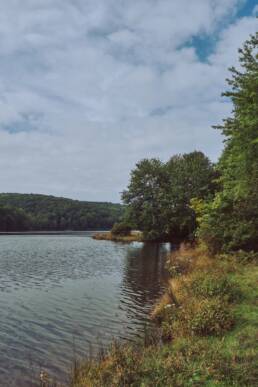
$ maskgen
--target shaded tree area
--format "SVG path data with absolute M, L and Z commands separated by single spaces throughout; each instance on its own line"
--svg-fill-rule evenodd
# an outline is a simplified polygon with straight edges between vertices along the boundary
M 119 204 L 95 202 L 86 202 L 44 195 L 28 194 L 0 194 L 0 227 L 1 231 L 22 231 L 26 230 L 37 231 L 57 231 L 72 230 L 76 231 L 85 230 L 110 229 L 114 223 L 121 219 L 123 212 L 123 207 Z
M 26 231 L 30 229 L 30 224 L 31 220 L 30 218 L 23 210 L 6 206 L 0 206 L 0 232 L 9 232 L 22 231 Z
M 145 159 L 136 164 L 136 168 L 132 171 L 129 185 L 122 195 L 123 202 L 127 205 L 125 218 L 128 223 L 144 232 L 144 238 L 148 240 L 172 240 L 192 237 L 196 227 L 195 213 L 191 207 L 190 204 L 192 198 L 205 198 L 213 196 L 217 186 L 216 181 L 217 173 L 213 165 L 207 157 L 201 152 L 196 151 L 188 154 L 178 155 L 173 156 L 166 164 L 157 159 Z

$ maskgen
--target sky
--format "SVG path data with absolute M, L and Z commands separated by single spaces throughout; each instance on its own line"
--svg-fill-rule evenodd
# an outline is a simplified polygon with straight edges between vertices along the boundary
M 211 128 L 232 112 L 231 102 L 220 96 L 226 88 L 225 78 L 229 76 L 228 67 L 239 64 L 237 49 L 257 28 L 258 1 L 248 0 L 7 0 L 0 0 L 0 192 L 41 193 L 93 201 L 119 201 L 121 191 L 127 186 L 131 170 L 140 159 L 155 157 L 165 161 L 175 154 L 199 150 L 204 152 L 215 162 L 219 156 L 224 145 L 220 132 Z

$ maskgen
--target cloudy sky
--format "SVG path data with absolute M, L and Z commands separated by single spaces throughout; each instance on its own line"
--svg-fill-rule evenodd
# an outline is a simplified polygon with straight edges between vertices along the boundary
M 216 160 L 222 148 L 222 139 L 219 133 L 211 127 L 231 112 L 231 105 L 220 96 L 225 87 L 228 67 L 237 63 L 237 49 L 249 35 L 257 30 L 257 0 L 21 0 L 0 0 L 0 191 L 7 192 L 41 193 L 90 200 L 119 201 L 119 193 L 127 184 L 130 171 L 138 160 L 147 157 L 158 157 L 165 160 L 175 153 L 189 152 L 196 149 L 204 151 L 212 160 Z

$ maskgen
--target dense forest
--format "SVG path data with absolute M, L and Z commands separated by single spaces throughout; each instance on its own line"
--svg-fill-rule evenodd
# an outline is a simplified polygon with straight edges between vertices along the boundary
M 116 222 L 121 218 L 123 212 L 123 208 L 120 204 L 116 204 L 101 202 L 90 202 L 74 200 L 45 195 L 29 194 L 2 193 L 0 196 L 0 232 L 23 231 L 57 231 L 72 230 L 76 231 L 83 230 L 109 229 Z

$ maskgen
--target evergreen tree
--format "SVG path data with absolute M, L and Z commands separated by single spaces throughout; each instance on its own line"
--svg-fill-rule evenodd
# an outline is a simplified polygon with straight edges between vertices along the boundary
M 234 67 L 230 69 L 232 76 L 228 81 L 230 89 L 222 95 L 232 99 L 233 107 L 232 116 L 224 120 L 223 125 L 218 127 L 225 137 L 225 147 L 218 166 L 221 176 L 222 189 L 210 203 L 195 203 L 194 208 L 198 210 L 200 223 L 199 235 L 205 240 L 212 251 L 225 251 L 241 249 L 258 249 L 258 243 L 258 52 L 258 33 L 255 34 L 244 45 L 239 51 L 240 71 Z

